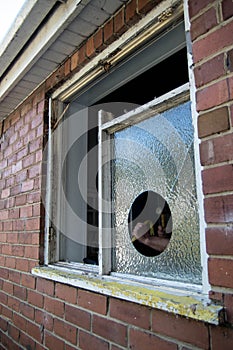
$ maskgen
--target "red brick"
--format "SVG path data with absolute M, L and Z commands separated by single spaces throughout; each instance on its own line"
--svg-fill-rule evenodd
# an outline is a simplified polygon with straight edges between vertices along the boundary
M 27 259 L 23 259 L 17 258 L 16 261 L 16 269 L 20 271 L 27 272 L 31 271 L 30 270 L 29 265 L 29 261 Z
M 10 196 L 10 190 L 11 189 L 7 188 L 3 190 L 2 190 L 1 194 L 1 198 L 4 199 Z
M 35 287 L 35 277 L 31 275 L 23 274 L 21 276 L 21 284 L 26 287 L 29 288 L 34 289 Z
M 232 222 L 233 220 L 233 195 L 227 195 L 223 196 L 206 198 L 204 201 L 205 214 L 206 222 L 209 223 L 223 223 Z
M 92 57 L 93 57 L 95 53 L 94 40 L 93 36 L 92 36 L 87 40 L 86 47 L 86 53 L 87 57 L 91 58 Z
M 27 114 L 32 112 L 32 103 L 30 102 L 28 103 L 24 103 L 21 110 L 21 116 L 25 116 Z
M 197 110 L 199 111 L 203 111 L 222 104 L 228 101 L 229 97 L 228 90 L 228 86 L 226 80 L 222 80 L 207 87 L 197 91 L 196 95 L 197 103 Z
M 71 325 L 70 325 L 63 321 L 59 320 L 55 318 L 54 321 L 54 332 L 62 338 L 68 341 L 73 344 L 76 344 L 77 342 L 77 332 L 76 328 Z
M 233 78 L 231 77 L 229 77 L 228 80 L 228 85 L 229 99 L 231 99 L 232 101 L 233 97 Z
M 50 313 L 55 315 L 59 317 L 63 317 L 64 315 L 64 303 L 58 300 L 53 299 L 49 297 L 45 296 L 44 303 L 44 309 Z
M 40 192 L 34 192 L 27 194 L 27 202 L 30 203 L 36 203 L 41 201 L 41 196 Z
M 61 340 L 57 338 L 49 332 L 45 331 L 45 346 L 49 349 L 64 350 L 65 348 L 65 343 Z
M 20 343 L 23 348 L 35 349 L 35 341 L 25 333 L 21 333 L 20 336 Z
M 27 124 L 23 126 L 19 131 L 19 136 L 22 137 L 23 137 L 28 133 L 29 129 L 29 124 Z
M 86 291 L 82 290 L 78 290 L 78 305 L 86 309 L 88 309 L 101 314 L 105 315 L 107 311 L 107 297 L 103 296 L 103 295 Z
M 207 169 L 202 172 L 203 188 L 204 194 L 211 194 L 218 193 L 226 191 L 232 191 L 233 189 L 233 165 L 222 165 L 224 166 L 220 166 L 212 168 Z
M 9 276 L 11 271 L 7 271 L 9 270 L 4 268 L 5 267 L 0 267 L 0 277 L 4 279 L 8 279 Z
M 42 139 L 41 137 L 37 139 L 32 138 L 34 139 L 30 141 L 29 148 L 30 153 L 32 153 L 36 151 L 42 147 Z
M 52 331 L 53 329 L 53 327 L 54 317 L 43 311 L 35 309 L 35 322 L 39 324 L 43 324 L 44 325 L 44 329 L 49 330 L 47 331 Z
M 230 288 L 233 288 L 233 261 L 228 259 L 214 258 L 209 258 L 208 262 L 209 280 L 210 284 L 212 285 Z
M 22 331 L 26 331 L 26 319 L 18 314 L 14 313 L 13 316 L 13 321 L 15 326 Z
M 33 154 L 31 154 L 29 155 L 23 159 L 23 168 L 26 168 L 32 165 L 33 164 L 34 164 L 35 159 L 35 155 Z
M 18 243 L 18 234 L 16 233 L 8 233 L 7 236 L 7 242 L 10 243 Z
M 118 319 L 124 322 L 146 329 L 150 329 L 150 316 L 151 312 L 150 308 L 133 303 L 128 302 L 116 299 L 111 299 L 110 302 L 110 316 L 113 318 Z
M 7 221 L 9 222 L 3 222 L 3 230 L 6 232 L 12 231 L 13 227 L 13 222 L 11 221 Z
M 13 294 L 13 285 L 14 287 L 13 283 L 7 281 L 3 281 L 3 283 L 2 290 L 8 294 Z
M 113 25 L 113 18 L 112 18 L 105 24 L 103 32 L 104 36 L 104 43 L 108 44 L 112 43 L 115 39 Z
M 77 300 L 77 289 L 74 287 L 69 286 L 64 284 L 56 283 L 55 290 L 55 297 L 59 298 L 60 299 L 64 300 L 70 303 L 76 304 Z
M 223 19 L 226 20 L 233 16 L 233 4 L 232 0 L 223 0 L 221 4 L 222 4 L 222 7 Z
M 7 305 L 8 303 L 8 301 L 10 297 L 7 296 L 4 292 L 0 291 L 0 303 L 4 305 Z
M 157 4 L 161 1 L 159 0 L 138 0 L 138 12 L 142 14 L 145 14 L 154 8 L 156 4 Z
M 95 33 L 93 38 L 94 42 L 94 47 L 96 52 L 100 52 L 103 47 L 104 47 L 103 40 L 103 29 L 101 28 L 100 27 L 96 33 Z
M 43 307 L 44 299 L 43 295 L 39 293 L 35 292 L 37 291 L 28 290 L 28 303 L 38 307 L 41 308 Z
M 14 285 L 14 293 L 13 291 L 14 296 L 21 300 L 26 300 L 27 298 L 27 292 L 26 288 L 22 287 L 23 286 Z
M 16 132 L 10 137 L 9 142 L 9 144 L 13 144 L 18 138 L 18 132 Z
M 78 52 L 78 63 L 81 65 L 85 65 L 83 64 L 87 61 L 86 52 L 86 46 L 84 45 L 82 46 L 81 46 Z
M 125 13 L 126 24 L 132 25 L 136 23 L 140 17 L 138 13 L 137 12 L 137 1 L 135 0 L 131 0 L 130 2 L 126 4 Z
M 17 154 L 19 150 L 25 145 L 22 139 L 17 139 L 17 140 L 12 146 L 12 148 L 13 152 L 17 152 Z
M 10 269 L 15 269 L 16 267 L 16 258 L 8 257 L 6 257 L 5 260 L 5 267 L 12 268 Z
M 108 343 L 105 341 L 91 334 L 81 331 L 79 333 L 79 349 L 88 350 L 108 350 L 109 348 Z
M 213 139 L 205 141 L 201 143 L 200 148 L 201 164 L 204 165 L 214 164 L 222 162 L 227 161 L 233 160 L 233 135 L 232 133 L 230 134 Z
M 12 245 L 12 255 L 18 257 L 23 257 L 24 255 L 24 253 L 25 247 L 20 245 Z
M 21 150 L 17 152 L 17 161 L 18 161 L 27 156 L 28 154 L 28 148 L 27 146 L 21 149 Z
M 21 276 L 20 272 L 10 270 L 9 273 L 9 280 L 15 283 L 19 284 L 20 282 Z
M 219 78 L 225 74 L 224 60 L 224 55 L 220 54 L 199 66 L 194 69 L 195 78 L 196 86 L 200 87 L 218 78 Z
M 226 312 L 226 321 L 229 323 L 233 324 L 233 295 L 231 294 L 225 294 L 224 297 L 224 304 Z
M 92 327 L 93 333 L 97 334 L 98 335 L 107 340 L 108 340 L 112 341 L 120 345 L 125 346 L 127 345 L 127 327 L 124 325 L 107 319 L 103 317 L 100 317 L 96 315 L 93 315 Z
M 41 89 L 36 91 L 33 100 L 33 106 L 37 105 L 37 112 L 43 112 L 46 107 L 46 105 L 48 102 L 45 95 L 44 87 L 41 87 Z
M 69 322 L 85 329 L 90 330 L 91 322 L 91 317 L 90 313 L 87 312 L 76 307 L 66 304 L 65 307 L 65 319 Z
M 24 181 L 22 184 L 21 190 L 22 192 L 26 192 L 32 190 L 34 186 L 34 181 L 32 180 L 27 180 L 29 181 Z
M 2 254 L 7 255 L 11 255 L 12 251 L 12 246 L 7 244 L 4 244 L 2 247 Z
M 221 50 L 233 44 L 232 43 L 231 35 L 233 31 L 233 20 L 226 25 L 219 28 L 198 41 L 194 42 L 193 47 L 193 53 L 194 61 L 195 63 L 205 58 L 205 59 L 213 54 L 215 54 Z
M 151 333 L 147 333 L 139 330 L 134 329 L 130 329 L 129 338 L 130 343 L 130 347 L 129 348 L 133 350 L 149 349 L 170 350 L 177 350 L 177 345 L 167 340 L 164 340 L 155 335 Z
M 15 179 L 17 184 L 21 184 L 22 182 L 27 180 L 27 170 L 23 170 L 16 174 Z
M 34 205 L 33 204 L 32 210 L 33 208 L 33 216 L 40 216 L 41 212 L 41 204 L 39 203 Z
M 27 321 L 26 328 L 27 334 L 39 342 L 41 342 L 43 338 L 43 334 L 41 330 L 40 325 L 37 325 L 29 321 Z
M 14 220 L 13 225 L 13 230 L 15 231 L 19 231 L 17 230 L 23 231 L 24 229 L 25 224 L 24 220 Z
M 207 253 L 211 255 L 232 255 L 233 237 L 233 229 L 230 227 L 222 228 L 216 227 L 206 228 L 206 237 Z
M 33 218 L 31 219 L 27 219 L 25 222 L 25 227 L 26 231 L 28 231 L 39 230 L 40 228 L 40 218 Z
M 71 58 L 67 59 L 64 65 L 64 72 L 65 76 L 69 75 L 71 70 L 71 59 L 69 59 Z
M 10 194 L 11 196 L 15 196 L 21 193 L 21 184 L 18 185 L 13 187 L 12 186 Z
M 12 125 L 13 125 L 19 121 L 20 121 L 20 115 L 19 111 L 15 111 L 12 115 L 10 120 L 11 124 Z
M 196 15 L 210 3 L 209 0 L 204 0 L 200 1 L 197 0 L 193 1 L 189 1 L 189 11 L 190 17 L 192 17 Z
M 10 323 L 8 329 L 9 335 L 10 337 L 17 342 L 18 342 L 19 339 L 20 331 L 15 327 L 11 324 Z
M 37 281 L 37 285 L 36 285 L 38 292 L 43 293 L 50 296 L 54 296 L 54 282 L 52 281 L 40 278 L 38 278 Z
M 76 52 L 71 56 L 71 71 L 72 71 L 78 67 L 78 64 L 79 54 L 80 53 Z
M 3 210 L 1 211 L 0 212 L 0 220 L 4 220 L 8 219 L 9 214 L 7 213 L 9 213 L 8 210 Z
M 25 206 L 20 208 L 20 218 L 23 218 L 32 217 L 32 205 L 28 205 L 30 206 Z
M 225 327 L 216 327 L 212 326 L 211 329 L 211 349 L 214 350 L 218 350 L 222 349 L 227 350 L 232 350 L 233 338 L 233 329 Z
M 111 350 L 120 350 L 123 349 L 115 345 L 112 345 Z
M 41 162 L 43 158 L 43 151 L 42 150 L 38 150 L 36 153 L 35 158 L 35 162 Z
M 39 249 L 38 247 L 30 246 L 25 246 L 25 255 L 24 253 L 25 258 L 34 259 L 39 259 Z
M 209 341 L 208 330 L 207 326 L 203 323 L 181 317 L 177 317 L 168 313 L 159 310 L 155 310 L 152 314 L 152 330 L 156 332 L 179 340 L 188 343 L 190 343 L 202 349 L 209 349 Z
M 34 308 L 31 306 L 25 303 L 22 303 L 21 301 L 20 306 L 20 314 L 32 320 L 34 320 Z

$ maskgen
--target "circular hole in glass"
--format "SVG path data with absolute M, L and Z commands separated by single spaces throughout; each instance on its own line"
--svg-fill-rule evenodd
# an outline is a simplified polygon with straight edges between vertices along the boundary
M 172 215 L 167 201 L 159 194 L 153 191 L 146 191 L 137 196 L 130 209 L 128 217 L 128 223 L 130 238 L 132 243 L 137 251 L 145 256 L 152 257 L 161 254 L 166 248 L 170 240 L 172 233 Z

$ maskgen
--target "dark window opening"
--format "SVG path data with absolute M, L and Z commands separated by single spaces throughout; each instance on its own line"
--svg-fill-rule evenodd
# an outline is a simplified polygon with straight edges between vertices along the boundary
M 112 102 L 127 102 L 142 105 L 184 84 L 188 82 L 187 52 L 185 47 L 161 62 L 119 88 L 108 95 L 99 101 L 98 104 Z
M 131 207 L 128 218 L 129 232 L 131 240 L 137 251 L 146 256 L 156 256 L 163 252 L 166 248 L 170 240 L 172 232 L 172 218 L 170 209 L 166 200 L 161 196 L 159 194 L 152 191 L 145 191 L 138 196 L 134 201 Z

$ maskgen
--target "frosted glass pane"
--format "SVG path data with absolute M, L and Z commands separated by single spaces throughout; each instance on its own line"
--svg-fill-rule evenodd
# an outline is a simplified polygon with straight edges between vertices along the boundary
M 195 182 L 193 140 L 193 130 L 190 107 L 190 101 L 167 111 L 115 133 L 115 156 L 113 176 L 113 199 L 115 210 L 114 224 L 116 232 L 115 238 L 114 263 L 114 271 L 119 272 L 193 283 L 201 283 L 201 272 L 198 211 Z M 151 257 L 145 256 L 137 251 L 131 241 L 128 226 L 128 217 L 132 204 L 139 195 L 146 191 L 154 191 L 164 198 L 168 204 L 172 215 L 172 222 L 173 226 L 171 239 L 166 248 L 160 255 Z

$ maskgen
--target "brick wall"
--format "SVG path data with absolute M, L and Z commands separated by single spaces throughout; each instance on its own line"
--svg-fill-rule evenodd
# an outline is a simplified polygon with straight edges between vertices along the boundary
M 105 350 L 130 349 L 189 350 L 193 349 L 228 350 L 232 349 L 233 339 L 233 227 L 233 179 L 232 173 L 233 145 L 232 127 L 233 117 L 233 42 L 232 38 L 233 26 L 233 6 L 231 0 L 216 1 L 198 0 L 189 0 L 189 9 L 191 21 L 191 34 L 193 42 L 194 68 L 197 89 L 198 131 L 201 142 L 200 146 L 204 198 L 205 218 L 207 223 L 206 236 L 209 259 L 209 276 L 212 287 L 211 298 L 225 305 L 227 314 L 227 322 L 225 326 L 218 327 L 209 325 L 136 304 L 43 279 L 33 277 L 30 272 L 31 268 L 43 261 L 43 207 L 41 203 L 42 169 L 42 158 L 43 146 L 46 140 L 47 100 L 48 94 L 76 72 L 117 37 L 133 25 L 159 1 L 132 0 L 125 6 L 92 36 L 48 78 L 40 89 L 31 96 L 11 115 L 1 124 L 0 183 L 1 194 L 0 203 L 0 303 L 0 349 L 15 349 L 39 350 L 46 349 L 67 350 L 78 349 Z
M 232 131 L 233 111 L 233 96 L 232 91 L 233 73 L 232 58 L 233 42 L 232 38 L 233 20 L 233 2 L 228 0 L 221 1 L 190 1 L 190 12 L 192 27 L 193 52 L 195 66 L 194 70 L 197 90 L 197 109 L 199 113 L 198 126 L 199 136 L 201 140 L 200 149 L 201 163 L 203 167 L 202 177 L 203 183 L 205 217 L 207 224 L 206 235 L 207 251 L 209 255 L 208 269 L 210 282 L 213 290 L 210 295 L 214 299 L 218 299 L 226 306 L 228 321 L 232 323 L 233 313 L 232 293 L 233 283 L 233 225 L 233 197 L 232 193 L 233 187 L 233 135 Z

